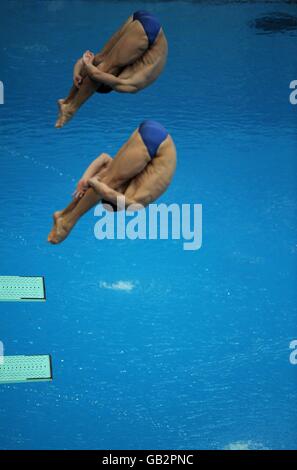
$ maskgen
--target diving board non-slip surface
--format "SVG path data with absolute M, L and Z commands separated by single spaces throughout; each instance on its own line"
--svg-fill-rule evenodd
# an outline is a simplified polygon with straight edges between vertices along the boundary
M 24 382 L 43 381 L 48 381 L 52 380 L 52 372 L 51 357 L 47 355 L 24 356 L 21 355 L 17 356 L 3 356 L 0 365 L 0 384 Z
M 44 278 L 39 276 L 40 277 L 13 276 L 0 276 L 0 301 L 45 301 L 46 299 Z

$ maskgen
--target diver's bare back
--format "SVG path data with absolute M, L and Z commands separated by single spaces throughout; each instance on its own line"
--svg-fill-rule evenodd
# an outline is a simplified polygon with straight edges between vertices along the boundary
M 166 63 L 168 51 L 168 47 L 167 40 L 162 28 L 161 28 L 155 41 L 140 58 L 136 60 L 133 64 L 126 67 L 118 77 L 128 80 L 136 87 L 137 91 L 146 87 L 156 80 L 162 71 Z

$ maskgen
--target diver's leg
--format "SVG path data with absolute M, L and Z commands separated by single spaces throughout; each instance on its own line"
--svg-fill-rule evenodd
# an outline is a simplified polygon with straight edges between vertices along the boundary
M 73 99 L 77 92 L 79 87 L 83 80 L 86 76 L 86 71 L 81 57 L 80 59 L 78 59 L 74 66 L 73 73 L 73 84 L 67 97 L 62 99 L 58 99 L 58 106 L 60 106 L 65 103 L 68 103 Z
M 74 226 L 79 219 L 88 211 L 93 207 L 102 199 L 101 195 L 97 193 L 90 187 L 82 198 L 73 206 L 71 210 L 67 210 L 73 203 L 67 208 L 65 214 L 63 210 L 60 216 L 58 216 L 53 228 L 48 237 L 48 241 L 53 244 L 57 244 L 63 241 L 67 237 Z
M 98 54 L 95 55 L 95 61 L 101 62 L 102 58 L 107 54 L 109 53 L 116 43 L 125 33 L 130 23 L 133 22 L 133 16 L 130 16 L 126 22 L 121 26 L 119 30 L 117 30 L 107 42 Z
M 137 129 L 132 135 L 129 140 L 120 150 L 115 157 L 109 171 L 104 176 L 96 175 L 97 179 L 109 186 L 113 189 L 117 189 L 127 183 L 142 171 L 151 161 L 151 159 L 147 149 Z
M 57 125 L 62 115 L 62 113 L 63 105 L 68 104 L 73 100 L 78 91 L 78 88 L 74 85 L 73 85 L 70 90 L 68 95 L 66 98 L 58 99 L 57 102 L 59 113 L 58 119 L 57 119 L 55 127 L 60 127 Z
M 78 87 L 74 82 L 71 88 L 67 97 L 63 99 L 59 99 L 57 102 L 59 109 L 59 115 L 55 125 L 55 127 L 61 127 L 65 117 L 65 122 L 71 118 L 71 112 L 68 117 L 67 109 L 69 106 L 69 110 L 71 110 L 71 104 L 74 99 L 81 88 L 83 88 L 82 95 L 84 94 L 85 90 L 89 90 L 93 83 L 87 75 L 86 69 L 83 63 L 80 70 L 81 82 Z
M 86 101 L 97 91 L 99 84 L 90 79 L 87 75 L 83 80 L 83 81 L 80 87 L 73 96 L 72 100 L 68 102 L 59 102 L 60 108 L 60 114 L 57 121 L 55 125 L 56 128 L 61 128 L 67 122 L 71 119 L 76 112 L 82 105 Z
M 65 214 L 70 212 L 75 208 L 79 201 L 79 198 L 74 198 L 69 204 L 67 207 L 60 211 L 56 211 L 53 215 L 53 216 L 55 223 L 57 219 L 63 215 L 64 216 Z
M 128 27 L 133 21 L 133 16 L 130 16 L 126 22 L 121 26 L 119 30 L 114 33 L 113 35 L 107 42 L 101 50 L 101 51 L 96 54 L 94 61 L 94 65 L 97 66 L 102 62 L 104 58 L 112 49 L 116 43 L 125 33 Z M 69 93 L 67 97 L 58 101 L 60 103 L 69 103 L 75 96 L 79 88 L 78 89 L 74 84 L 71 88 Z M 86 74 L 83 70 L 80 70 L 80 75 L 85 79 Z
M 144 52 L 148 49 L 149 45 L 148 39 L 143 27 L 139 21 L 132 21 L 126 28 L 124 33 L 105 56 L 98 67 L 102 71 L 114 74 L 125 67 L 133 63 L 144 54 Z
M 82 197 L 75 197 L 66 208 L 60 211 L 56 211 L 53 216 L 54 221 L 54 225 L 48 237 L 48 241 L 52 243 L 58 243 L 57 239 L 58 237 L 59 227 L 66 232 L 68 228 L 68 233 L 79 218 L 95 204 L 99 201 L 98 192 L 95 198 L 93 192 L 89 188 Z M 98 177 L 106 171 L 106 165 L 107 167 L 106 159 L 112 160 L 112 158 L 106 154 L 101 154 L 101 156 L 94 160 L 85 173 L 86 175 L 91 170 L 91 175 L 94 174 L 93 170 L 95 170 L 95 174 Z
M 78 91 L 78 89 L 74 84 L 71 88 L 67 97 L 63 99 L 58 100 L 58 104 L 62 104 L 67 103 L 67 104 L 73 100 Z
M 132 21 L 126 28 L 125 32 L 110 51 L 104 58 L 97 67 L 99 70 L 116 75 L 121 70 L 141 57 L 148 47 L 148 38 L 140 22 L 138 21 Z M 58 128 L 63 127 L 64 124 L 70 120 L 77 111 L 97 90 L 101 83 L 93 81 L 88 77 L 86 77 L 71 101 L 67 103 L 61 103 L 61 114 L 56 124 Z

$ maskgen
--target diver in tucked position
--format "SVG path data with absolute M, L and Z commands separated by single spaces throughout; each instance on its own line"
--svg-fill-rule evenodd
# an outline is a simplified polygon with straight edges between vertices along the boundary
M 104 153 L 91 163 L 78 183 L 73 200 L 66 209 L 54 213 L 54 225 L 48 237 L 48 241 L 53 244 L 57 244 L 63 241 L 69 234 L 71 230 L 81 216 L 101 201 L 109 204 L 117 211 L 118 196 L 125 200 L 125 208 L 131 205 L 139 209 L 146 206 L 158 198 L 168 187 L 174 174 L 176 166 L 176 151 L 174 143 L 171 137 L 162 125 L 154 121 L 144 121 L 133 133 L 128 140 L 120 149 L 114 158 Z
M 78 60 L 74 67 L 73 78 L 73 85 L 67 98 L 58 100 L 58 104 L 60 111 L 55 127 L 60 128 L 69 120 L 86 100 L 96 92 L 107 93 L 113 90 L 125 93 L 134 93 L 148 86 L 158 78 L 166 63 L 168 47 L 166 38 L 158 19 L 149 12 L 141 11 L 136 11 L 126 22 L 111 38 L 101 51 L 95 55 L 88 51 Z

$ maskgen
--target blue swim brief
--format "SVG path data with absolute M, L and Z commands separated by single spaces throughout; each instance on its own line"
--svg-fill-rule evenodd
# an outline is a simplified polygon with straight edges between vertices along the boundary
M 148 151 L 151 158 L 155 156 L 161 143 L 166 139 L 168 135 L 168 131 L 159 123 L 155 121 L 150 120 L 146 120 L 139 125 L 138 131 L 141 136 L 144 143 Z
M 152 14 L 148 12 L 143 10 L 138 10 L 140 11 L 136 11 L 133 15 L 133 21 L 138 20 L 142 25 L 145 31 L 148 38 L 149 43 L 150 47 L 154 42 L 161 28 L 161 25 L 158 19 Z

